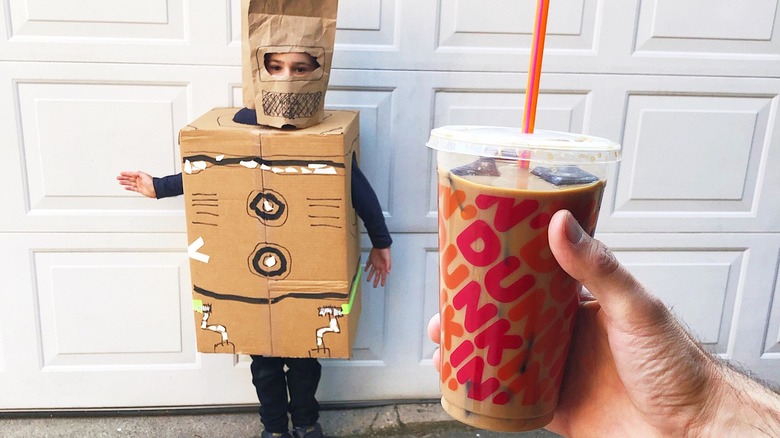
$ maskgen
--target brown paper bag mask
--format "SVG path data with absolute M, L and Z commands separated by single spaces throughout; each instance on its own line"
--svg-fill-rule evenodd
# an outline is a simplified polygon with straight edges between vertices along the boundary
M 243 98 L 245 107 L 256 110 L 258 124 L 278 127 L 287 125 L 303 128 L 322 122 L 325 94 L 329 80 L 336 30 L 337 0 L 242 0 L 243 34 L 242 59 Z

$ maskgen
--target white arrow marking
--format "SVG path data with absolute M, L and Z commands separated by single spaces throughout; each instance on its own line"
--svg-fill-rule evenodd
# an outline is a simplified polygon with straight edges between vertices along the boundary
M 208 263 L 210 258 L 208 255 L 198 252 L 199 249 L 205 245 L 204 241 L 202 237 L 200 237 L 192 243 L 188 248 L 188 253 L 189 257 L 193 259 L 204 263 Z

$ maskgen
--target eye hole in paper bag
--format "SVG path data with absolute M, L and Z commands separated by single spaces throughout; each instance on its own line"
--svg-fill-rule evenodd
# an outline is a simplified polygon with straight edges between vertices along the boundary
M 264 82 L 271 81 L 319 81 L 323 76 L 324 52 L 322 48 L 309 47 L 305 48 L 286 46 L 278 46 L 274 47 L 264 47 L 257 50 L 256 57 L 257 65 L 263 67 L 257 69 L 260 73 L 260 80 Z

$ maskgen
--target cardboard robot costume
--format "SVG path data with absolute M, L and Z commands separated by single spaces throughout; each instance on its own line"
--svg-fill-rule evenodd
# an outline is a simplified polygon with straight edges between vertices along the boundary
M 193 305 L 198 351 L 208 353 L 249 354 L 277 357 L 350 358 L 361 312 L 360 255 L 360 234 L 352 197 L 352 157 L 359 152 L 359 121 L 357 112 L 328 110 L 322 123 L 305 129 L 285 130 L 237 123 L 232 120 L 238 108 L 215 108 L 191 123 L 179 132 L 192 287 Z
M 244 41 L 242 54 L 243 102 L 245 107 L 256 110 L 258 124 L 280 128 L 286 126 L 303 128 L 315 125 L 322 121 L 324 110 L 324 101 L 329 79 L 334 49 L 338 0 L 324 0 L 313 2 L 306 0 L 242 0 L 243 36 Z M 273 53 L 292 53 L 304 52 L 315 58 L 319 66 L 312 72 L 302 76 L 277 77 L 268 72 L 265 67 L 266 56 Z

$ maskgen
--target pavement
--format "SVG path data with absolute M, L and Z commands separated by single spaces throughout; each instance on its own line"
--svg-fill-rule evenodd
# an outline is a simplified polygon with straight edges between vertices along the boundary
M 0 413 L 0 438 L 49 438 L 72 437 L 84 438 L 101 437 L 117 438 L 138 437 L 171 438 L 259 438 L 261 430 L 256 408 L 240 407 L 173 411 L 50 412 L 46 413 Z M 320 416 L 320 422 L 327 437 L 357 437 L 490 438 L 555 438 L 560 436 L 543 430 L 520 433 L 501 433 L 475 429 L 453 420 L 442 409 L 438 402 L 398 403 L 376 406 L 347 408 L 323 405 Z

